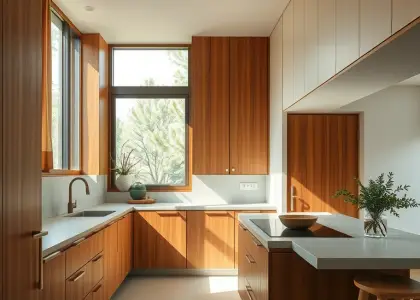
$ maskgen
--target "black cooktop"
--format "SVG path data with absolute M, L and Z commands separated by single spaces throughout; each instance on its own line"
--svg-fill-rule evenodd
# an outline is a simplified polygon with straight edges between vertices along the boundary
M 351 237 L 343 233 L 322 225 L 317 223 L 316 222 L 313 226 L 306 230 L 297 230 L 289 229 L 283 225 L 279 219 L 273 219 L 251 219 L 251 221 L 269 236 L 272 237 L 304 237 L 327 238 L 336 238 Z

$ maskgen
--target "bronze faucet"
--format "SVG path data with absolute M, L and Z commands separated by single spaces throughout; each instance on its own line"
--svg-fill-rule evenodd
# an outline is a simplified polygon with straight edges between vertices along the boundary
M 69 187 L 69 193 L 68 210 L 68 214 L 73 213 L 73 209 L 77 207 L 77 202 L 76 200 L 73 204 L 72 197 L 72 186 L 75 181 L 80 180 L 84 182 L 86 189 L 86 195 L 90 195 L 90 191 L 88 183 L 85 179 L 80 177 L 76 177 L 70 182 Z

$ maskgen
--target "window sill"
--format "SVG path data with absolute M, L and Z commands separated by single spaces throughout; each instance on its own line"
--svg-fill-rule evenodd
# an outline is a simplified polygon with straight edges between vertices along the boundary
M 190 192 L 192 191 L 192 187 L 190 186 L 170 187 L 172 186 L 162 186 L 160 187 L 147 187 L 147 192 Z M 120 192 L 116 187 L 108 187 L 107 192 L 118 193 L 122 193 L 124 192 Z
M 50 172 L 42 172 L 42 177 L 52 177 L 69 176 L 75 176 L 82 175 L 82 171 L 80 170 L 50 170 Z

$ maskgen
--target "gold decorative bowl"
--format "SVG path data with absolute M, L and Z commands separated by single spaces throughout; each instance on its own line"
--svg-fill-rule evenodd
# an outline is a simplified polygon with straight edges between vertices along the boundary
M 283 225 L 290 229 L 299 230 L 305 230 L 314 225 L 317 221 L 318 217 L 311 215 L 279 215 L 279 218 Z

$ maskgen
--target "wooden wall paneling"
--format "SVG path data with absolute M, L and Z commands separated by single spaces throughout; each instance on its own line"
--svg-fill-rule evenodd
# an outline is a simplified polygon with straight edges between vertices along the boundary
M 391 0 L 369 0 L 369 1 L 360 1 L 360 56 L 365 54 L 389 37 L 392 31 L 392 16 L 391 7 L 392 5 Z
M 42 230 L 41 213 L 41 116 L 42 40 L 42 1 L 36 1 L 15 0 L 13 1 L 1 1 L 1 19 L 2 45 L 1 49 L 2 95 L 1 126 L 2 136 L 2 166 L 1 185 L 3 206 L 1 211 L 2 215 L 2 287 L 1 291 L 3 299 L 38 299 L 40 294 L 37 285 L 39 281 L 39 268 L 41 264 L 39 249 L 40 240 L 32 239 L 32 233 Z
M 231 174 L 268 174 L 268 38 L 230 38 L 230 162 Z
M 56 257 L 44 262 L 44 288 L 41 294 L 40 299 L 45 300 L 50 300 L 65 299 L 65 287 L 66 283 L 65 268 L 65 253 L 61 253 Z
M 318 62 L 319 66 L 318 71 L 318 85 L 320 85 L 326 81 L 330 78 L 335 75 L 336 67 L 335 65 L 336 61 L 335 57 L 336 55 L 336 40 L 335 36 L 336 34 L 335 30 L 336 26 L 335 13 L 335 0 L 318 0 Z
M 190 269 L 234 269 L 234 224 L 234 211 L 188 211 L 187 214 L 187 267 Z
M 293 9 L 294 1 L 290 1 L 284 12 L 283 17 L 283 43 L 282 47 L 283 61 L 283 107 L 286 108 L 290 106 L 298 100 L 294 95 L 294 64 L 293 66 L 294 58 L 294 51 L 293 47 L 294 45 L 293 14 Z
M 320 211 L 345 214 L 350 216 L 357 217 L 357 208 L 341 199 L 336 199 L 331 196 L 339 189 L 346 188 L 357 194 L 357 185 L 353 179 L 358 176 L 358 125 L 358 115 L 288 115 L 288 211 Z M 294 197 L 292 202 L 292 193 Z
M 294 70 L 293 74 L 294 78 L 293 81 L 294 91 L 294 95 L 295 99 L 301 99 L 305 94 L 305 53 L 305 0 L 294 0 L 293 9 L 293 52 L 294 50 L 293 59 Z
M 414 20 L 420 16 L 420 1 L 416 0 L 392 0 L 392 34 L 393 34 L 401 29 Z
M 359 32 L 360 20 L 359 22 L 360 9 L 359 0 L 336 0 L 336 74 L 340 71 L 358 59 L 360 55 L 360 45 L 359 40 L 360 36 Z
M 108 46 L 102 37 L 98 34 L 84 34 L 81 36 L 82 48 L 82 68 L 83 72 L 82 81 L 83 98 L 82 113 L 82 143 L 83 147 L 82 152 L 82 171 L 86 174 L 99 174 L 106 175 L 108 172 L 109 153 L 108 148 L 108 133 L 109 105 L 108 92 L 109 88 L 108 71 Z
M 305 0 L 305 94 L 306 94 L 318 87 L 318 0 Z
M 120 260 L 118 250 L 118 223 L 114 223 L 104 229 L 104 277 L 103 282 L 104 280 L 105 293 L 106 299 L 110 299 L 111 297 L 118 287 L 119 283 L 119 270 Z
M 193 161 L 193 174 L 224 174 L 229 173 L 229 58 L 229 38 L 225 37 L 193 37 L 192 48 L 192 64 L 191 68 L 192 76 L 192 82 L 191 89 L 192 93 L 193 121 L 193 129 L 194 137 L 193 150 L 194 154 Z

